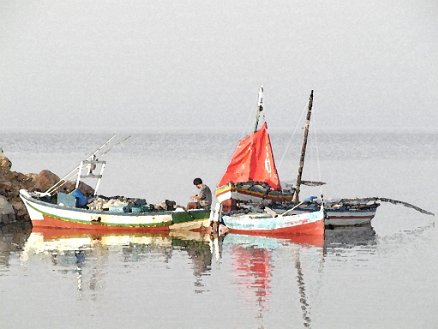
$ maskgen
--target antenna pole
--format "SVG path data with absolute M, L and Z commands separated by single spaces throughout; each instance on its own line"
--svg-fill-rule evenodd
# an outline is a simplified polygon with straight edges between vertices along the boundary
M 256 132 L 258 127 L 259 117 L 260 119 L 260 114 L 263 110 L 263 86 L 261 86 L 259 90 L 258 99 L 258 104 L 256 116 L 256 120 L 254 130 L 254 132 Z

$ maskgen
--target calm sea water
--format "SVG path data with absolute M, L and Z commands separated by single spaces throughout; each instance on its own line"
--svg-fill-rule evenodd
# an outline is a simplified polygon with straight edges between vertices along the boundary
M 231 234 L 215 240 L 199 235 L 181 236 L 83 236 L 56 238 L 33 233 L 29 227 L 15 226 L 3 227 L 0 236 L 0 322 L 3 328 L 155 328 L 438 328 L 438 270 L 436 217 L 428 216 L 402 206 L 382 204 L 370 227 L 327 231 L 325 240 L 307 241 L 250 238 Z M 326 132 L 318 135 L 317 148 L 310 144 L 304 175 L 306 180 L 321 180 L 329 183 L 322 188 L 304 189 L 303 195 L 322 194 L 326 197 L 380 196 L 406 201 L 438 214 L 437 197 L 438 133 L 408 132 L 340 133 Z M 153 203 L 169 198 L 185 205 L 194 191 L 192 179 L 198 176 L 213 188 L 224 170 L 239 138 L 239 133 L 175 133 L 136 134 L 106 155 L 108 165 L 101 187 L 101 194 L 142 197 Z M 108 139 L 111 134 L 36 134 L 0 133 L 0 145 L 13 163 L 13 170 L 28 173 L 48 169 L 62 176 L 75 167 L 79 161 Z M 290 139 L 286 133 L 271 134 L 281 179 L 292 181 L 295 177 L 301 138 Z

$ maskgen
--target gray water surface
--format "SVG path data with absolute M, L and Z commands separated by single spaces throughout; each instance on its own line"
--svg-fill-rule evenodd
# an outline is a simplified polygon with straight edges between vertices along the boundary
M 382 203 L 370 227 L 326 231 L 325 240 L 305 242 L 230 235 L 217 239 L 199 235 L 187 236 L 67 236 L 55 238 L 35 233 L 29 227 L 15 226 L 3 227 L 0 233 L 0 318 L 2 328 L 248 328 L 438 328 L 437 232 L 434 218 L 405 207 Z M 304 173 L 304 179 L 328 182 L 323 188 L 303 189 L 303 195 L 323 193 L 325 197 L 381 196 L 407 201 L 437 214 L 438 156 L 438 135 L 423 132 L 377 133 L 332 133 L 318 135 L 318 148 L 310 145 Z M 143 197 L 152 203 L 170 198 L 184 205 L 194 191 L 192 179 L 199 176 L 213 188 L 224 170 L 240 135 L 220 133 L 209 135 L 205 133 L 160 133 L 156 134 L 137 134 L 108 154 L 108 166 L 101 187 L 101 194 Z M 12 169 L 26 173 L 49 169 L 61 176 L 73 169 L 81 159 L 112 135 L 101 134 L 0 134 L 0 145 L 13 163 Z M 284 181 L 295 179 L 300 144 L 292 141 L 290 149 L 287 134 L 271 136 L 280 176 Z

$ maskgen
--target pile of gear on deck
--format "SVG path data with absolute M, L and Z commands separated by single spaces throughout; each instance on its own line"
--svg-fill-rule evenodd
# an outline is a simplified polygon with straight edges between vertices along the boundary
M 136 198 L 129 198 L 122 196 L 116 196 L 108 197 L 101 195 L 92 197 L 88 197 L 81 192 L 80 189 L 76 189 L 69 193 L 57 192 L 56 203 L 61 206 L 70 207 L 86 208 L 91 210 L 102 211 L 108 211 L 118 213 L 139 213 L 155 211 L 174 211 L 177 207 L 176 202 L 168 199 L 156 204 L 148 204 L 146 199 Z
M 171 211 L 176 209 L 176 201 L 165 200 L 159 203 L 155 204 L 148 204 L 145 199 L 135 198 L 128 198 L 121 196 L 108 197 L 102 196 L 97 197 L 93 198 L 87 203 L 86 207 L 91 210 L 103 211 L 118 212 L 129 213 L 127 212 L 138 213 L 154 211 Z

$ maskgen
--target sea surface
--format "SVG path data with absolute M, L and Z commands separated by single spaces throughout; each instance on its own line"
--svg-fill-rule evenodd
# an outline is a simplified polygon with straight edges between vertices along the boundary
M 328 328 L 438 328 L 438 237 L 435 218 L 403 206 L 383 202 L 369 227 L 327 230 L 325 238 L 302 241 L 232 235 L 216 238 L 196 234 L 109 236 L 43 236 L 34 232 L 29 225 L 11 225 L 2 227 L 0 233 L 0 328 Z M 438 214 L 438 132 L 408 131 L 366 131 L 322 132 L 310 138 L 303 179 L 327 182 L 323 187 L 302 188 L 302 196 L 323 195 L 326 199 L 342 197 L 383 197 L 405 201 Z M 213 189 L 223 173 L 242 133 L 233 132 L 170 132 L 136 133 L 103 156 L 108 165 L 98 194 L 146 198 L 152 204 L 168 199 L 184 206 L 196 191 L 192 184 L 193 178 L 200 177 Z M 111 133 L 0 133 L 0 146 L 13 164 L 12 170 L 28 173 L 49 169 L 61 177 L 71 171 L 78 163 L 111 137 Z M 284 131 L 272 132 L 271 140 L 281 180 L 292 182 L 296 177 L 301 137 Z

